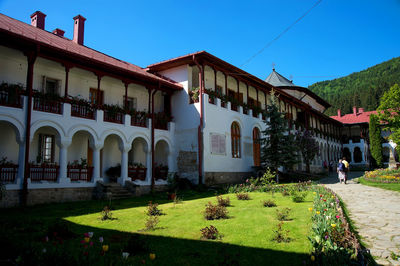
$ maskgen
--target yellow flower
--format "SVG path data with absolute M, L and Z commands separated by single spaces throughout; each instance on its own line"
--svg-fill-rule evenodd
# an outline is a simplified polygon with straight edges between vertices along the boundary
M 307 209 L 310 211 L 310 213 L 313 209 L 311 207 Z
M 314 195 L 316 195 L 316 192 L 313 192 Z
M 336 224 L 331 224 L 331 227 L 334 228 L 336 227 Z
M 104 252 L 107 252 L 109 250 L 109 246 L 107 245 L 103 245 L 102 248 Z
M 157 257 L 156 256 L 154 253 L 150 253 L 149 256 L 150 259 L 153 260 Z
M 316 214 L 320 214 L 320 211 L 316 211 Z
M 315 261 L 315 256 L 313 254 L 311 257 L 311 261 Z
M 84 240 L 87 244 L 90 240 L 90 238 L 89 237 L 85 237 Z
M 332 198 L 334 198 L 333 194 L 331 197 Z

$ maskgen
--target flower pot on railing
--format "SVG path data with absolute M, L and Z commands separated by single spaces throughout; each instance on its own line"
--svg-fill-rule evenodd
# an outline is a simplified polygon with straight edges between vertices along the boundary
M 125 114 L 125 112 L 122 108 L 117 105 L 103 105 L 104 115 L 104 121 L 109 122 L 121 124 L 123 124 L 123 118 Z
M 33 97 L 33 110 L 52 113 L 58 114 L 62 114 L 62 107 L 63 103 L 61 97 L 55 94 L 48 93 L 44 93 L 37 91 L 35 91 Z
M 154 114 L 154 128 L 164 130 L 168 130 L 168 123 L 172 121 L 172 116 L 170 116 L 162 112 Z
M 143 167 L 129 166 L 128 169 L 128 178 L 129 176 L 132 180 L 132 181 L 136 180 L 140 180 L 145 181 L 147 172 L 147 168 Z
M 93 172 L 93 167 L 77 165 L 68 165 L 67 170 L 67 177 L 70 178 L 71 181 L 83 181 L 90 182 L 92 178 Z
M 155 177 L 156 179 L 167 180 L 168 176 L 168 166 L 156 166 L 155 169 Z
M 199 102 L 199 96 L 200 90 L 197 86 L 197 88 L 193 88 L 189 89 L 188 95 L 189 93 L 189 98 L 190 104 L 191 104 Z
M 11 84 L 5 83 L 3 82 L 0 86 L 0 105 L 13 107 L 20 108 L 22 107 L 23 98 L 22 97 L 22 86 L 17 84 Z
M 32 182 L 47 181 L 52 182 L 56 182 L 58 178 L 59 170 L 59 166 L 55 164 L 39 164 L 41 165 L 33 164 L 29 164 L 29 177 Z
M 132 126 L 145 127 L 147 126 L 147 121 L 148 113 L 146 112 L 133 110 L 130 112 L 131 118 L 131 124 Z
M 95 119 L 95 109 L 91 102 L 88 101 L 83 99 L 76 98 L 72 98 L 69 102 L 71 105 L 71 116 L 72 116 L 89 119 Z

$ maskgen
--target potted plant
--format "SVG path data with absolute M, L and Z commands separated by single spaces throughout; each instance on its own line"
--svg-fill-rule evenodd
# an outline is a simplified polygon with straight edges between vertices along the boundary
M 117 182 L 117 180 L 121 175 L 121 166 L 119 163 L 117 166 L 111 167 L 107 169 L 105 173 L 109 178 L 111 182 Z
M 199 95 L 200 91 L 199 87 L 194 87 L 196 88 L 191 88 L 189 91 L 190 100 L 192 100 L 189 102 L 193 103 L 197 103 L 199 100 Z

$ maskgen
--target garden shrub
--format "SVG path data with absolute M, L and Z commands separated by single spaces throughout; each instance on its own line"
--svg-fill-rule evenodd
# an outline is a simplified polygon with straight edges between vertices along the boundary
M 206 208 L 204 214 L 205 219 L 209 220 L 224 219 L 228 218 L 228 212 L 225 206 L 214 205 L 210 202 L 207 203 Z
M 248 193 L 246 192 L 238 192 L 240 193 L 236 193 L 236 196 L 238 200 L 250 200 L 250 197 Z
M 163 215 L 162 210 L 161 211 L 158 207 L 158 204 L 156 203 L 152 203 L 152 201 L 149 201 L 147 208 L 146 215 L 151 216 L 158 216 Z
M 110 208 L 108 207 L 110 206 L 105 206 L 102 211 L 101 214 L 101 219 L 102 221 L 106 220 L 110 220 L 114 219 L 112 217 L 112 213 Z
M 276 210 L 276 215 L 278 220 L 281 221 L 287 221 L 292 220 L 289 217 L 291 210 L 292 209 L 285 207 L 287 208 L 284 208 L 280 210 Z
M 217 196 L 216 199 L 217 197 L 218 204 L 219 206 L 223 206 L 225 207 L 230 206 L 230 201 L 229 197 L 226 197 L 225 199 L 221 196 Z
M 293 202 L 300 203 L 300 202 L 304 202 L 305 199 L 308 193 L 306 191 L 302 192 L 294 191 L 292 193 L 292 198 Z
M 212 239 L 210 240 L 221 239 L 222 237 L 222 236 L 217 229 L 217 228 L 212 225 L 209 226 L 211 227 L 207 227 L 203 228 L 200 230 L 202 234 L 202 239 Z
M 159 221 L 159 220 L 158 216 L 153 216 L 149 215 L 146 220 L 145 227 L 145 229 L 146 231 L 155 230 L 157 225 L 158 225 Z
M 264 200 L 263 202 L 263 206 L 266 207 L 275 207 L 277 206 L 275 202 L 276 201 L 270 200 Z
M 291 239 L 289 236 L 289 230 L 284 230 L 283 227 L 283 221 L 281 221 L 281 222 L 277 224 L 277 228 L 278 229 L 274 230 L 274 234 L 275 232 L 273 239 L 271 239 L 279 243 L 284 242 L 288 243 L 289 241 L 290 243 Z
M 281 192 L 283 197 L 284 196 L 289 196 L 290 194 L 290 192 L 289 191 L 285 189 L 286 190 L 282 190 Z

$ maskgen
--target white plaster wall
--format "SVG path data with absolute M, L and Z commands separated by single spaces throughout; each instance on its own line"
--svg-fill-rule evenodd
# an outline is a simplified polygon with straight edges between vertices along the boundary
M 119 137 L 114 135 L 109 135 L 106 139 L 104 143 L 104 147 L 102 150 L 103 155 L 102 156 L 103 170 L 102 168 L 103 177 L 107 177 L 108 176 L 104 173 L 106 172 L 108 168 L 116 166 L 121 163 L 121 152 L 119 148 L 119 145 L 122 140 L 119 139 Z
M 7 157 L 7 161 L 11 161 L 16 164 L 18 164 L 18 159 L 19 145 L 16 140 L 16 135 L 15 130 L 10 124 L 2 122 L 0 122 L 0 159 L 4 158 L 2 157 Z
M 68 162 L 72 162 L 76 160 L 80 162 L 80 158 L 87 159 L 87 154 L 89 137 L 87 132 L 78 132 L 72 137 L 72 141 L 71 144 L 68 148 Z
M 204 71 L 205 79 L 205 88 L 207 89 L 214 90 L 215 84 L 214 70 L 209 66 L 205 66 Z
M 146 156 L 147 144 L 143 138 L 138 138 L 134 140 L 132 144 L 132 148 L 130 152 L 129 153 L 129 163 L 140 163 L 144 165 L 146 165 Z
M 65 78 L 65 68 L 59 63 L 42 58 L 38 57 L 35 62 L 34 68 L 33 83 L 33 90 L 43 91 L 44 87 L 43 80 L 43 76 L 54 79 L 60 80 L 58 91 L 58 95 L 64 96 Z
M 157 165 L 168 165 L 168 159 L 169 149 L 168 145 L 165 141 L 161 140 L 162 141 L 157 142 L 155 146 L 155 161 Z
M 0 46 L 0 83 L 6 82 L 13 84 L 23 84 L 24 88 L 26 86 L 27 64 L 27 57 L 23 55 L 23 53 L 17 50 L 11 49 L 4 46 Z
M 221 87 L 222 87 L 222 92 L 224 95 L 226 90 L 225 85 L 225 76 L 222 72 L 218 71 L 217 72 L 217 85 Z

